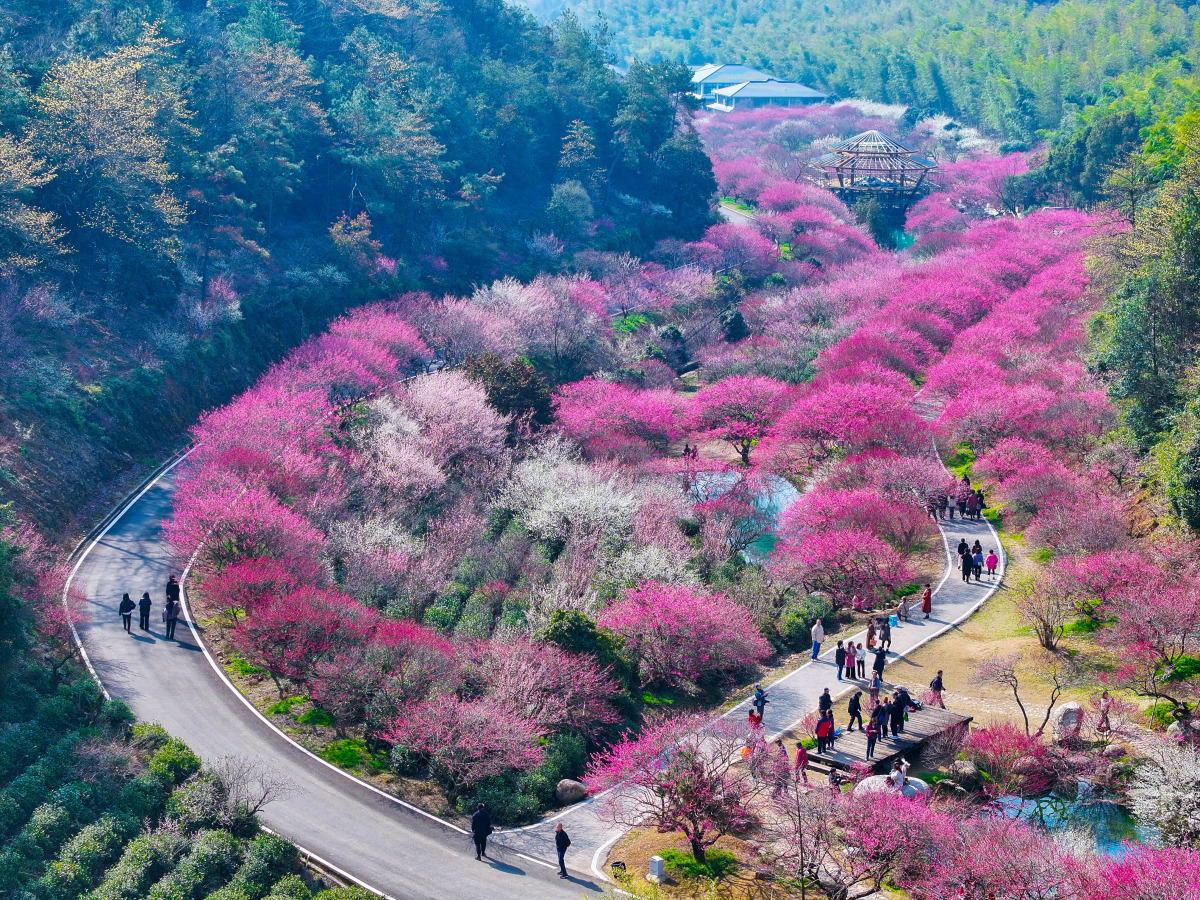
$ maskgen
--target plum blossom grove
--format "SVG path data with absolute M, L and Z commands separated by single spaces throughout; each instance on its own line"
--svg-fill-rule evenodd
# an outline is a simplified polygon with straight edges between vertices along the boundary
M 197 553 L 195 592 L 236 655 L 268 678 L 283 708 L 308 703 L 325 741 L 358 742 L 401 777 L 432 782 L 461 810 L 484 798 L 502 821 L 531 818 L 551 803 L 558 779 L 585 775 L 591 788 L 632 780 L 658 792 L 645 817 L 686 835 L 699 859 L 721 832 L 765 834 L 764 865 L 837 897 L 864 897 L 888 881 L 924 898 L 993 893 L 996 897 L 1164 898 L 1200 881 L 1200 859 L 1186 843 L 1100 862 L 1023 823 L 980 816 L 976 807 L 884 797 L 885 816 L 825 792 L 808 793 L 785 771 L 747 781 L 745 768 L 711 756 L 720 741 L 691 741 L 699 720 L 648 716 L 664 698 L 693 713 L 707 710 L 774 656 L 804 648 L 815 607 L 850 620 L 911 593 L 925 553 L 941 546 L 930 506 L 959 488 L 931 448 L 966 459 L 1006 533 L 1021 535 L 1035 565 L 1033 601 L 1020 607 L 1049 653 L 1067 623 L 1084 622 L 1107 662 L 1093 687 L 1118 692 L 1133 721 L 1148 703 L 1186 738 L 1198 693 L 1192 665 L 1200 654 L 1200 592 L 1182 575 L 1197 549 L 1186 537 L 1147 539 L 1132 527 L 1131 461 L 1103 386 L 1086 368 L 1087 318 L 1097 305 L 1084 271 L 1085 244 L 1103 222 L 1073 211 L 1004 215 L 1003 178 L 1026 167 L 1024 158 L 965 153 L 950 169 L 947 187 L 912 210 L 916 246 L 900 254 L 880 251 L 838 199 L 802 178 L 804 161 L 829 141 L 881 123 L 850 107 L 731 115 L 701 123 L 723 193 L 755 205 L 754 227 L 715 225 L 696 243 L 662 242 L 649 260 L 588 251 L 572 272 L 498 281 L 460 298 L 409 294 L 350 313 L 275 367 L 252 391 L 200 421 L 167 533 L 180 553 Z M 961 750 L 997 782 L 1023 760 L 1017 790 L 1087 773 L 1123 790 L 1126 774 L 1097 774 L 1040 735 L 1001 726 L 975 733 Z M 755 503 L 761 487 L 782 478 L 804 490 L 775 525 Z M 771 528 L 778 540 L 764 561 L 742 553 Z M 411 378 L 435 357 L 448 367 Z M 536 419 L 553 393 L 553 422 Z M 982 842 L 997 849 L 987 860 L 971 850 Z

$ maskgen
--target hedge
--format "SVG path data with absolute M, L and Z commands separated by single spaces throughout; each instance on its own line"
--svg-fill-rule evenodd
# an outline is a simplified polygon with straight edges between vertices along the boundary
M 242 855 L 242 849 L 239 841 L 226 831 L 207 830 L 199 833 L 194 839 L 191 850 L 175 869 L 153 886 L 146 896 L 148 900 L 198 900 L 223 885 L 238 868 Z
M 151 885 L 158 881 L 171 870 L 177 853 L 181 845 L 181 840 L 175 836 L 164 834 L 148 834 L 137 837 L 128 844 L 117 863 L 106 872 L 100 886 L 85 896 L 84 900 L 139 900 L 145 896 Z
M 108 815 L 85 827 L 66 844 L 39 883 L 35 893 L 48 898 L 72 898 L 91 887 L 93 883 L 118 856 L 130 836 L 136 829 L 128 820 L 112 815 Z

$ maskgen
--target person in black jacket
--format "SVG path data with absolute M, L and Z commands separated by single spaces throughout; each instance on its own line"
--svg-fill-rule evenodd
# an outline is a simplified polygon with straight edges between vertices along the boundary
M 139 628 L 147 632 L 150 628 L 150 613 L 152 605 L 152 601 L 148 592 L 144 592 L 143 597 L 138 601 L 139 613 Z
M 837 671 L 837 681 L 843 681 L 843 670 L 845 666 L 847 656 L 847 652 L 844 646 L 844 641 L 838 640 L 835 655 L 835 660 Z
M 881 649 L 876 650 L 873 665 L 873 671 L 881 676 L 885 668 L 887 652 L 881 648 Z
M 858 691 L 850 698 L 848 706 L 849 719 L 848 732 L 854 730 L 854 723 L 857 719 L 860 731 L 864 729 L 862 717 L 861 702 L 862 692 Z
M 128 593 L 124 593 L 119 608 L 119 613 L 122 619 L 124 629 L 127 633 L 131 633 L 131 623 L 132 613 L 136 605 L 131 599 Z
M 171 575 L 166 586 L 166 597 L 168 602 L 180 603 L 180 586 L 175 576 Z
M 818 708 L 820 713 L 824 714 L 832 709 L 832 698 L 830 694 L 829 688 L 825 688 L 819 699 Z
M 904 717 L 910 704 L 910 696 L 904 688 L 899 687 L 891 705 L 891 718 L 890 725 L 893 737 L 898 737 L 904 730 Z
M 560 878 L 567 878 L 568 874 L 565 868 L 565 853 L 571 844 L 571 842 L 561 823 L 557 823 L 555 831 L 555 841 L 558 861 L 560 869 Z
M 487 838 L 493 831 L 489 814 L 484 803 L 480 802 L 471 818 L 471 831 L 476 851 L 476 860 L 487 856 L 486 852 Z

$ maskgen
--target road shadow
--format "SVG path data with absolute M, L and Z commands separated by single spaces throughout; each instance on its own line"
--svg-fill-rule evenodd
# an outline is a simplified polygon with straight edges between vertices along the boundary
M 202 652 L 202 648 L 198 645 L 191 642 L 178 639 L 172 639 L 174 643 L 176 643 L 179 648 L 191 652 Z
M 484 859 L 493 869 L 512 875 L 526 875 L 526 871 L 512 864 L 502 862 L 490 856 L 485 856 Z
M 140 642 L 157 643 L 156 638 L 148 634 L 137 634 L 130 632 L 130 637 Z
M 604 892 L 604 887 L 592 880 L 572 875 L 568 875 L 567 879 L 560 879 L 562 880 L 593 891 Z

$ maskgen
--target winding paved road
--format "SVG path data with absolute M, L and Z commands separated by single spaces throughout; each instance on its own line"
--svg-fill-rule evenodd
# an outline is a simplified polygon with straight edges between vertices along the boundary
M 180 624 L 176 641 L 165 641 L 161 616 L 166 580 L 173 568 L 174 558 L 161 533 L 160 522 L 170 514 L 175 476 L 168 474 L 149 487 L 80 558 L 72 585 L 84 594 L 90 618 L 77 629 L 93 669 L 111 696 L 126 701 L 139 719 L 158 722 L 210 762 L 229 755 L 266 760 L 293 783 L 291 795 L 266 807 L 263 822 L 327 865 L 394 899 L 491 900 L 501 897 L 559 900 L 597 894 L 603 889 L 590 873 L 591 856 L 576 852 L 567 856 L 583 873 L 559 880 L 550 833 L 523 842 L 540 857 L 490 845 L 491 862 L 476 862 L 468 835 L 455 827 L 406 806 L 345 775 L 287 741 L 248 708 L 208 662 L 197 635 Z M 124 633 L 116 610 L 123 591 L 137 597 L 147 589 L 155 600 L 150 632 Z
M 390 898 L 508 898 L 536 900 L 594 895 L 604 891 L 598 868 L 619 831 L 601 820 L 592 801 L 579 804 L 538 825 L 499 833 L 491 843 L 494 858 L 489 864 L 474 861 L 468 835 L 455 826 L 391 798 L 303 750 L 269 724 L 235 692 L 206 655 L 195 629 L 179 630 L 177 643 L 163 639 L 161 613 L 166 580 L 176 562 L 161 533 L 161 522 L 170 515 L 175 476 L 169 472 L 141 492 L 78 560 L 71 585 L 85 595 L 88 618 L 78 629 L 89 663 L 109 694 L 128 703 L 139 719 L 158 722 L 190 745 L 208 762 L 228 755 L 266 760 L 293 783 L 293 793 L 265 809 L 262 820 L 323 864 Z M 964 584 L 956 572 L 954 547 L 961 536 L 997 550 L 1005 566 L 1004 553 L 988 522 L 955 520 L 940 523 L 947 556 L 946 574 L 935 590 L 933 616 L 893 628 L 893 656 L 884 677 L 891 681 L 898 670 L 919 692 L 933 675 L 897 666 L 898 658 L 964 621 L 989 597 L 1001 581 Z M 808 662 L 770 685 L 765 725 L 769 733 L 784 732 L 812 710 L 825 686 L 840 694 L 831 662 L 837 635 L 829 635 L 821 659 Z M 137 598 L 146 589 L 155 600 L 150 633 L 123 634 L 116 608 L 124 591 Z M 552 827 L 555 820 L 563 821 L 574 842 L 567 861 L 574 874 L 565 882 L 555 873 Z M 748 699 L 725 714 L 745 717 Z

